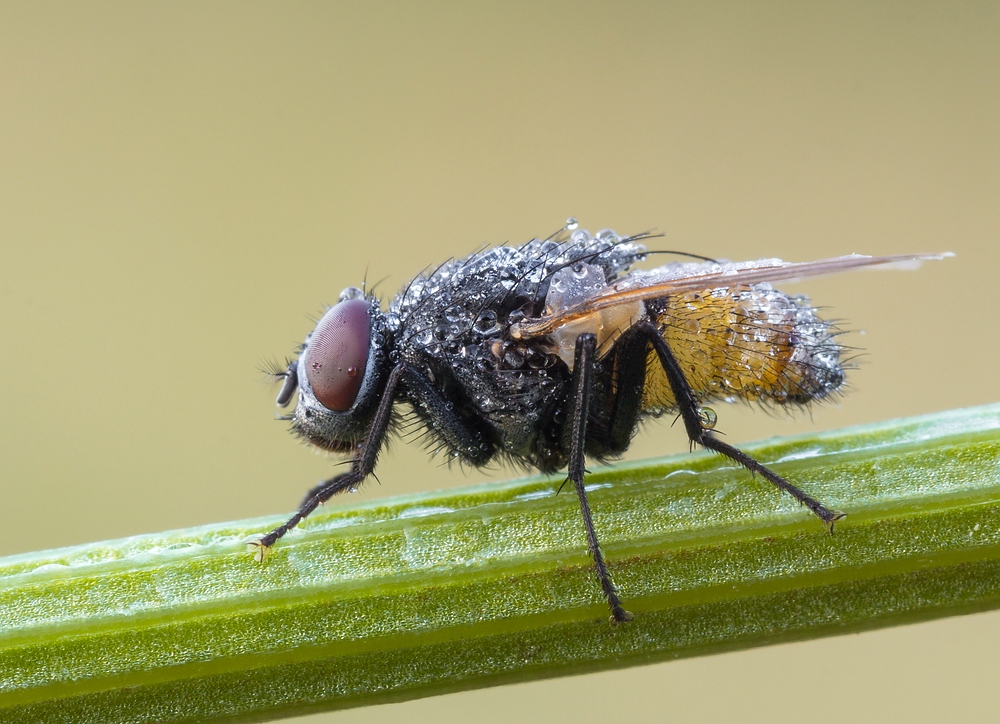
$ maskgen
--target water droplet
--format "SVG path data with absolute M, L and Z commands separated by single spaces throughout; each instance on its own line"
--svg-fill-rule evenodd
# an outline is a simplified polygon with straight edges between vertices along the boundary
M 570 217 L 566 219 L 565 229 L 572 231 L 577 229 L 579 224 L 575 217 Z
M 353 378 L 357 376 L 358 372 L 358 368 L 352 365 L 348 367 L 347 372 L 348 377 Z
M 356 287 L 348 287 L 341 291 L 337 301 L 341 301 L 356 299 L 364 299 L 364 291 Z
M 548 364 L 548 356 L 536 350 L 533 349 L 528 351 L 527 360 L 528 366 L 533 369 L 544 369 Z
M 699 410 L 699 417 L 702 425 L 706 430 L 713 430 L 717 422 L 717 414 L 711 407 L 701 407 Z
M 516 369 L 521 367 L 525 361 L 524 356 L 515 348 L 511 348 L 504 353 L 504 362 L 508 367 Z
M 687 320 L 682 323 L 681 327 L 688 333 L 692 335 L 696 335 L 700 333 L 701 329 L 700 322 L 696 319 L 691 318 Z
M 486 310 L 478 316 L 473 325 L 474 329 L 480 334 L 487 335 L 498 330 L 497 316 L 492 310 Z

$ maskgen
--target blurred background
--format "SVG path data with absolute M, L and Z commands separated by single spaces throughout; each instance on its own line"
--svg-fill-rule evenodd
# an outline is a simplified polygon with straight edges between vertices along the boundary
M 275 393 L 258 368 L 290 354 L 341 289 L 366 277 L 387 297 L 424 267 L 482 247 L 550 235 L 572 214 L 586 228 L 662 232 L 653 245 L 724 258 L 805 260 L 854 252 L 877 254 L 951 250 L 959 256 L 912 272 L 857 273 L 795 285 L 855 332 L 844 341 L 867 350 L 845 399 L 793 417 L 718 406 L 719 426 L 733 442 L 831 428 L 1000 400 L 995 290 L 1000 247 L 1000 5 L 988 2 L 698 3 L 133 3 L 5 2 L 0 7 L 0 485 L 3 501 L 0 555 L 293 510 L 305 489 L 331 473 L 333 461 L 298 444 L 273 417 Z M 797 721 L 840 712 L 868 721 L 985 721 L 995 716 L 995 673 L 1000 667 L 1000 612 L 882 631 L 311 717 L 303 722 L 477 721 Z M 361 499 L 511 477 L 511 470 L 464 473 L 428 458 L 420 447 L 396 443 Z M 683 430 L 654 423 L 635 442 L 630 458 L 684 452 Z

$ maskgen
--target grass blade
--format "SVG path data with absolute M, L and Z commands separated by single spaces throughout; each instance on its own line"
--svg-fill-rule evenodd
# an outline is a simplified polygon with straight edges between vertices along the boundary
M 587 480 L 596 523 L 616 581 L 635 622 L 613 626 L 592 574 L 574 495 L 555 495 L 561 479 L 528 479 L 323 510 L 283 540 L 263 566 L 255 563 L 241 541 L 274 526 L 279 517 L 222 524 L 0 559 L 0 721 L 116 722 L 253 721 L 326 709 L 359 706 L 548 676 L 557 676 L 866 629 L 1000 607 L 1000 404 L 746 446 L 746 450 L 828 504 L 850 514 L 833 535 L 791 500 L 718 457 L 699 453 L 596 470 Z

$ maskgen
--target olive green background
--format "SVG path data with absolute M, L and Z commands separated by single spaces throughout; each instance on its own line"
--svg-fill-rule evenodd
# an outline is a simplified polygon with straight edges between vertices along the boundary
M 953 250 L 958 257 L 911 272 L 863 272 L 795 285 L 855 332 L 845 341 L 866 351 L 846 399 L 792 416 L 720 405 L 718 427 L 736 442 L 1000 400 L 996 306 L 1000 232 L 1000 7 L 995 3 L 422 3 L 12 3 L 0 4 L 0 512 L 0 555 L 290 510 L 335 461 L 299 446 L 273 418 L 275 389 L 264 382 L 258 365 L 290 354 L 342 288 L 368 278 L 386 297 L 423 267 L 489 245 L 549 235 L 571 214 L 590 230 L 662 231 L 655 245 L 737 260 L 771 255 L 799 261 L 843 254 Z M 307 721 L 685 721 L 791 722 L 837 718 L 868 721 L 986 721 L 995 716 L 1000 612 L 884 631 L 313 717 Z M 419 445 L 396 442 L 358 498 L 391 495 L 511 476 L 513 471 L 464 472 L 428 458 Z M 632 458 L 686 451 L 683 431 L 665 422 L 649 425 L 634 444 Z

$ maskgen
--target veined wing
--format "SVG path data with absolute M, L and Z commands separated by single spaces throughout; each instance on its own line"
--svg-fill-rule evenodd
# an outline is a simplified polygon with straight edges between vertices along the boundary
M 923 254 L 880 256 L 850 255 L 809 262 L 785 262 L 778 259 L 768 259 L 746 262 L 675 263 L 651 270 L 638 270 L 580 302 L 551 314 L 535 318 L 527 318 L 511 326 L 510 334 L 515 338 L 533 338 L 551 334 L 566 324 L 618 305 L 686 293 L 775 281 L 788 281 L 868 267 L 893 265 L 899 268 L 915 268 L 921 261 L 942 259 L 953 255 L 946 252 L 937 254 Z

